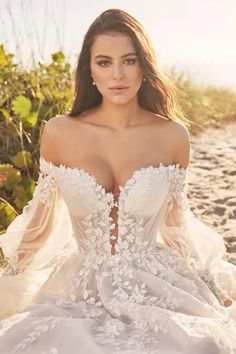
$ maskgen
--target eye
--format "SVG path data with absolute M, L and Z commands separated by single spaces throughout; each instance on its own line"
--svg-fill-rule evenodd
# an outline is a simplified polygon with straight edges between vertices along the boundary
M 110 62 L 109 60 L 101 60 L 97 62 L 98 65 L 102 67 L 105 67 L 109 65 L 106 65 L 110 63 Z M 131 65 L 135 63 L 136 61 L 136 59 L 134 58 L 128 58 L 130 59 L 125 59 L 125 62 L 128 62 L 128 65 Z
M 103 67 L 107 65 L 102 65 L 105 63 L 109 63 L 109 61 L 107 60 L 100 60 L 102 61 L 98 61 L 97 64 Z
M 134 59 L 130 58 L 125 60 L 129 62 L 129 64 L 133 64 L 136 62 L 136 59 L 132 58 Z M 131 62 L 132 63 L 130 63 L 130 62 Z

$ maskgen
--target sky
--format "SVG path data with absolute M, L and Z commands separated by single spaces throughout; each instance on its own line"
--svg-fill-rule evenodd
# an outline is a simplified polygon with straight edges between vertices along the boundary
M 198 84 L 205 85 L 211 84 L 217 86 L 226 87 L 236 90 L 236 23 L 235 19 L 236 7 L 236 0 L 160 0 L 78 0 L 0 0 L 0 43 L 4 44 L 6 49 L 14 54 L 18 62 L 25 66 L 31 66 L 39 61 L 48 62 L 52 53 L 62 49 L 68 60 L 74 66 L 76 62 L 82 43 L 84 35 L 92 21 L 104 11 L 110 8 L 117 8 L 127 11 L 143 25 L 151 40 L 156 52 L 159 65 L 163 70 L 173 68 L 178 71 L 182 71 Z

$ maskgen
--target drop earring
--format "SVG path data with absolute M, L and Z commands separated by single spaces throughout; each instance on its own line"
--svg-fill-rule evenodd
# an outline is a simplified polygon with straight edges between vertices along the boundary
M 142 82 L 143 80 L 145 83 L 146 79 L 147 78 L 143 78 Z
M 94 81 L 93 77 L 91 77 L 92 79 L 92 85 L 96 85 Z

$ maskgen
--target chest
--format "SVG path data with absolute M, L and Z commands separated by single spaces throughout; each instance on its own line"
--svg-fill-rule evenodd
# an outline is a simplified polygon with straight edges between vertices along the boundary
M 114 134 L 103 131 L 102 134 L 97 131 L 91 132 L 83 137 L 79 142 L 80 147 L 78 150 L 78 140 L 72 139 L 68 142 L 66 151 L 62 157 L 62 163 L 68 166 L 78 167 L 87 171 L 89 175 L 95 176 L 98 183 L 102 186 L 107 193 L 111 192 L 117 199 L 120 192 L 120 186 L 123 186 L 131 179 L 134 172 L 142 168 L 146 168 L 150 166 L 157 167 L 162 163 L 165 165 L 169 165 L 173 163 L 173 156 L 171 144 L 166 144 L 166 138 L 162 135 L 157 138 L 156 133 L 144 129 L 141 135 L 140 131 L 135 131 L 131 133 Z

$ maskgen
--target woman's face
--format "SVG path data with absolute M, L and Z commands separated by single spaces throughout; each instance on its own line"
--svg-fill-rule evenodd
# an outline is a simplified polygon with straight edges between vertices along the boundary
M 142 83 L 143 73 L 140 63 L 136 55 L 133 43 L 129 36 L 119 33 L 114 33 L 110 34 L 101 34 L 96 37 L 91 49 L 91 60 L 90 65 L 92 78 L 95 83 L 97 88 L 103 97 L 111 102 L 118 104 L 124 104 L 134 97 L 137 93 Z M 110 88 L 115 86 L 123 86 L 128 88 L 118 91 Z

